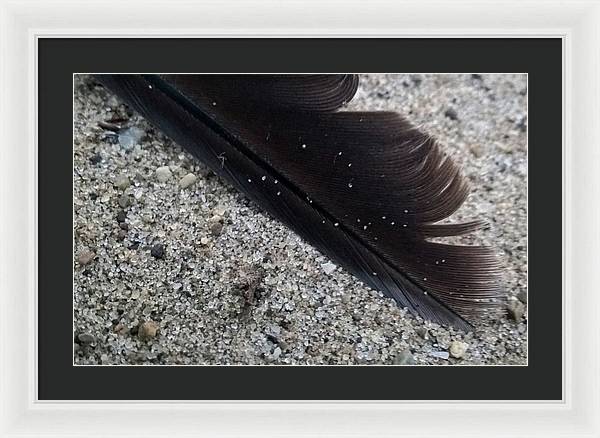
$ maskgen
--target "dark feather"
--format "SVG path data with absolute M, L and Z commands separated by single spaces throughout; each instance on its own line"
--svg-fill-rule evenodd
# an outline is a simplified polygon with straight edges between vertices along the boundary
M 467 184 L 452 161 L 445 157 L 434 139 L 416 129 L 397 113 L 338 111 L 355 95 L 358 85 L 357 75 L 243 75 L 100 75 L 99 80 L 164 132 L 265 209 L 372 288 L 383 291 L 412 312 L 439 323 L 469 330 L 469 319 L 499 308 L 501 295 L 500 281 L 501 266 L 493 248 L 477 246 L 456 246 L 433 242 L 429 239 L 470 233 L 484 225 L 480 220 L 464 224 L 437 224 L 457 211 L 468 195 Z

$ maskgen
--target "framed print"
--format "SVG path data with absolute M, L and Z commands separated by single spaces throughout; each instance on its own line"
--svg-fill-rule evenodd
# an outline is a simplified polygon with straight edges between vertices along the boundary
M 67 435 L 88 426 L 89 433 L 116 436 L 137 432 L 182 435 L 201 429 L 208 435 L 429 435 L 598 435 L 598 387 L 597 297 L 592 294 L 597 262 L 598 128 L 598 2 L 556 7 L 553 3 L 449 4 L 414 3 L 351 5 L 334 22 L 327 18 L 336 4 L 286 5 L 277 13 L 269 1 L 226 4 L 147 6 L 131 29 L 132 5 L 119 5 L 92 18 L 74 4 L 69 13 L 81 22 L 53 21 L 47 4 L 3 4 L 3 59 L 10 61 L 3 73 L 3 143 L 20 147 L 3 148 L 2 273 L 3 434 Z M 269 15 L 280 24 L 265 26 L 257 17 Z

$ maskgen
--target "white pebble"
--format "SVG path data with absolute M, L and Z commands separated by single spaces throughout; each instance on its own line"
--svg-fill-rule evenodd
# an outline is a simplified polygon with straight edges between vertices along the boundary
M 114 183 L 115 187 L 116 187 L 123 190 L 129 187 L 130 185 L 130 181 L 129 179 L 126 175 L 122 174 L 115 178 Z
M 172 176 L 171 169 L 167 166 L 164 166 L 157 168 L 155 172 L 157 180 L 162 183 L 164 183 L 168 181 Z
M 446 360 L 449 358 L 449 353 L 444 351 L 433 351 L 429 353 L 431 354 L 430 355 L 434 357 Z
M 330 262 L 328 262 L 324 264 L 321 264 L 321 266 L 326 274 L 329 275 L 335 271 L 337 266 Z
M 452 341 L 452 342 L 449 349 L 450 353 L 451 356 L 455 358 L 462 358 L 465 354 L 468 348 L 468 344 L 460 341 Z
M 197 178 L 193 173 L 189 173 L 183 177 L 179 182 L 180 188 L 184 189 L 192 185 L 196 182 Z
M 136 200 L 140 200 L 142 198 L 143 194 L 143 188 L 142 190 L 141 188 L 134 191 L 134 197 Z

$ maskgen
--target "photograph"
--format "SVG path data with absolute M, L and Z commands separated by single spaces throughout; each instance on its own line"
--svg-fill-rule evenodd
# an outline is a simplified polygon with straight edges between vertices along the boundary
M 351 2 L 281 2 L 276 0 L 201 2 L 123 2 L 80 6 L 74 2 L 0 0 L 0 51 L 6 68 L 0 70 L 1 127 L 0 292 L 0 436 L 106 436 L 309 437 L 387 436 L 600 438 L 600 295 L 593 292 L 600 282 L 600 153 L 600 0 L 569 3 L 544 0 Z
M 528 73 L 275 73 L 221 74 L 185 73 L 73 73 L 73 366 L 528 366 Z

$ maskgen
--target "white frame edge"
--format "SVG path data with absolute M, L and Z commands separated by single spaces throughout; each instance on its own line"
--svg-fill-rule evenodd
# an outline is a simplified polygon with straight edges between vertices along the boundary
M 599 0 L 565 2 L 525 0 L 474 1 L 376 1 L 370 2 L 323 0 L 316 4 L 308 0 L 283 3 L 275 0 L 184 2 L 138 1 L 0 1 L 0 283 L 0 436 L 134 435 L 279 436 L 399 436 L 497 436 L 600 437 L 600 330 L 596 322 L 600 316 L 600 297 L 594 286 L 599 284 L 600 164 L 600 6 Z M 564 73 L 563 203 L 564 321 L 563 358 L 565 398 L 560 402 L 351 402 L 345 403 L 249 402 L 191 403 L 173 402 L 57 403 L 36 401 L 36 380 L 37 200 L 37 69 L 35 58 L 38 37 L 44 36 L 142 36 L 363 36 L 433 37 L 562 36 L 565 48 Z

